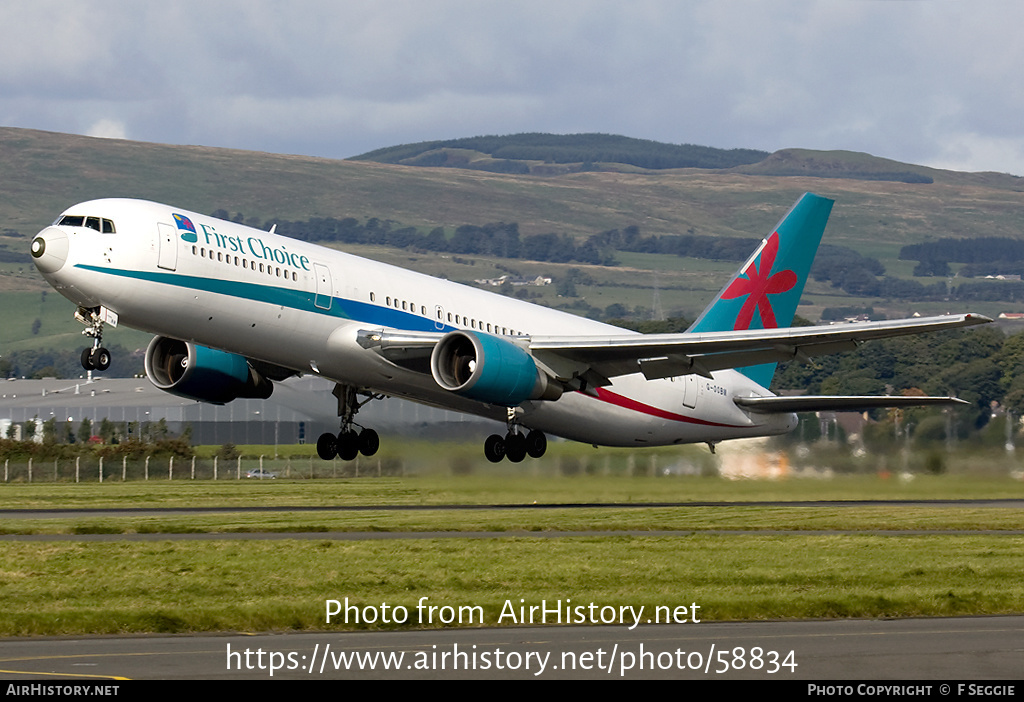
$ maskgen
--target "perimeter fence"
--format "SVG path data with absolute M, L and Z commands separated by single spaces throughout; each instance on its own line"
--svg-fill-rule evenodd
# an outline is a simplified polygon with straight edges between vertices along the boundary
M 104 457 L 89 455 L 54 458 L 22 458 L 0 459 L 0 483 L 93 483 L 102 482 L 209 480 L 230 481 L 332 479 L 399 477 L 433 474 L 461 475 L 507 473 L 517 475 L 576 475 L 675 476 L 718 475 L 718 460 L 708 452 L 697 450 L 687 457 L 670 450 L 658 452 L 645 450 L 582 455 L 578 446 L 563 444 L 554 445 L 544 458 L 516 464 L 507 461 L 497 464 L 487 462 L 476 444 L 461 446 L 438 446 L 395 452 L 384 452 L 372 457 L 360 456 L 351 461 L 324 461 L 315 456 L 274 457 L 270 456 L 245 456 L 237 458 L 171 456 L 162 454 L 138 458 L 128 456 Z M 774 471 L 776 465 L 762 467 Z
M 72 458 L 46 459 L 3 460 L 1 480 L 6 483 L 85 482 L 116 482 L 158 480 L 255 480 L 342 478 L 401 476 L 405 474 L 404 461 L 394 457 L 368 458 L 362 457 L 353 461 L 323 461 L 316 457 L 300 458 L 244 457 L 233 459 L 163 456 L 152 456 L 140 459 L 81 456 Z

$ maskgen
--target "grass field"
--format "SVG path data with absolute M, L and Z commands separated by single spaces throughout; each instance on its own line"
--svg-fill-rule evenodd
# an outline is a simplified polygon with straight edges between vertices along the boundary
M 361 607 L 404 606 L 412 613 L 405 626 L 454 625 L 459 622 L 421 621 L 414 609 L 422 597 L 435 606 L 479 608 L 477 620 L 462 624 L 496 624 L 506 602 L 532 604 L 570 599 L 578 604 L 668 606 L 700 605 L 703 620 L 835 617 L 933 616 L 1024 612 L 1024 583 L 1019 576 L 1024 559 L 1024 519 L 1020 510 L 947 504 L 910 507 L 881 500 L 1022 497 L 1024 486 L 1019 480 L 968 475 L 923 477 L 905 483 L 866 475 L 829 480 L 735 481 L 699 477 L 557 476 L 505 474 L 333 480 L 0 485 L 3 507 L 111 507 L 242 506 L 279 507 L 280 511 L 117 516 L 80 514 L 34 519 L 0 518 L 4 533 L 147 534 L 202 532 L 446 532 L 426 538 L 342 541 L 331 537 L 249 541 L 229 537 L 210 540 L 0 542 L 0 635 L 239 630 L 246 631 L 380 627 L 379 623 L 325 621 L 325 601 L 347 599 Z M 391 511 L 295 511 L 288 507 L 384 504 L 417 508 Z M 855 506 L 762 506 L 749 501 L 880 500 Z M 730 501 L 729 506 L 648 506 L 654 502 Z M 429 509 L 448 504 L 510 506 L 505 508 L 455 510 Z M 481 530 L 506 534 L 482 538 L 467 533 Z M 877 530 L 915 530 L 914 534 L 878 534 Z M 584 506 L 595 503 L 618 503 L 613 509 Z M 533 507 L 532 502 L 583 506 Z M 549 536 L 570 531 L 590 534 Z
M 703 620 L 827 617 L 934 616 L 1022 612 L 1024 587 L 1019 576 L 1024 537 L 925 536 L 902 539 L 876 536 L 694 536 L 465 539 L 374 541 L 193 542 L 4 544 L 1 631 L 9 635 L 236 630 L 253 631 L 363 627 L 325 622 L 325 600 L 346 598 L 361 607 L 402 606 L 413 612 L 422 596 L 435 606 L 480 607 L 485 614 L 476 624 L 495 624 L 506 600 L 530 605 L 569 599 L 578 604 L 668 606 L 700 605 Z M 417 619 L 409 625 L 440 625 Z

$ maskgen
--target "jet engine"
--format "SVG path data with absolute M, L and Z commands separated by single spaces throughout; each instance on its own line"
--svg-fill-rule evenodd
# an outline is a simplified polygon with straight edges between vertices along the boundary
M 436 382 L 443 388 L 459 395 L 501 406 L 512 407 L 528 400 L 554 400 L 562 395 L 562 387 L 537 367 L 536 362 L 527 350 L 506 339 L 491 335 L 457 329 L 443 336 L 434 347 L 431 356 L 431 372 Z
M 160 389 L 185 398 L 217 404 L 224 404 L 238 398 L 268 399 L 273 391 L 273 383 L 256 372 L 244 357 L 234 354 L 167 337 L 157 336 L 150 343 L 145 354 L 145 370 L 152 383 Z

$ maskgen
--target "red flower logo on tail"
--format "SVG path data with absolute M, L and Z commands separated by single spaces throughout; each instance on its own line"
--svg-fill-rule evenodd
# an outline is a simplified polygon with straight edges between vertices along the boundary
M 768 295 L 783 293 L 793 288 L 798 281 L 797 275 L 791 270 L 786 270 L 770 275 L 778 253 L 779 241 L 778 232 L 773 232 L 762 251 L 759 259 L 754 261 L 743 271 L 743 275 L 732 282 L 722 295 L 722 299 L 732 300 L 747 295 L 747 299 L 742 305 L 733 330 L 745 330 L 750 328 L 755 310 L 759 312 L 763 328 L 770 329 L 778 326 Z

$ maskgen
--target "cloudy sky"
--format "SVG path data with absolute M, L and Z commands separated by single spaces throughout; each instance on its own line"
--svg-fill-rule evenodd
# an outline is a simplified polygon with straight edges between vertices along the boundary
M 854 150 L 935 167 L 1024 173 L 1024 3 L 1019 0 L 370 0 L 131 0 L 5 0 L 0 7 L 0 125 L 179 144 L 197 144 L 341 158 L 386 146 L 433 139 L 537 131 L 562 133 L 603 132 L 668 142 L 775 150 L 787 147 Z

